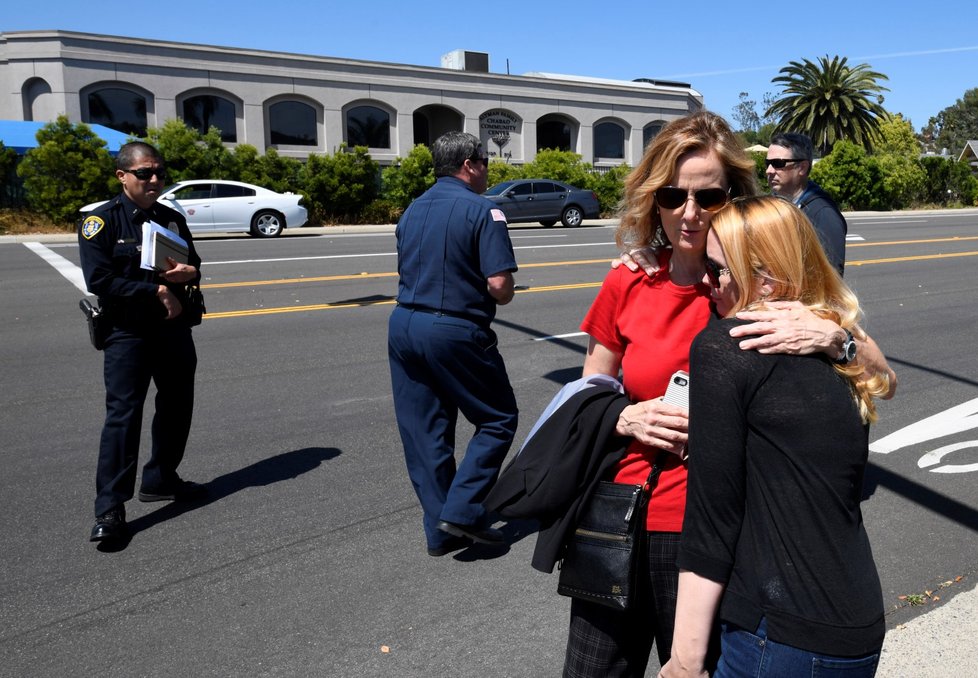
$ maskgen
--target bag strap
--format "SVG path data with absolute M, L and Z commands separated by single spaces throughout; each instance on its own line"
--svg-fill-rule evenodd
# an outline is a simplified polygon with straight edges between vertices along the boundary
M 647 503 L 655 486 L 669 453 L 665 451 L 658 453 L 654 461 L 648 477 L 645 483 L 642 487 L 643 499 L 643 503 Z

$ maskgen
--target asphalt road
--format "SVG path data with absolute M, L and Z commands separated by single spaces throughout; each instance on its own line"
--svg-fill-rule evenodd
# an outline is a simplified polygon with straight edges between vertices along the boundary
M 199 360 L 194 426 L 182 474 L 209 485 L 210 499 L 197 506 L 129 503 L 134 539 L 123 551 L 104 553 L 89 543 L 96 448 L 103 412 L 100 355 L 89 345 L 74 283 L 77 247 L 70 241 L 0 238 L 4 320 L 0 327 L 4 364 L 0 406 L 0 508 L 14 534 L 0 554 L 0 676 L 557 676 L 561 669 L 569 603 L 555 593 L 556 579 L 528 567 L 535 539 L 527 525 L 503 525 L 513 544 L 505 554 L 470 548 L 453 557 L 431 558 L 425 554 L 418 506 L 407 478 L 393 419 L 386 356 L 386 321 L 397 285 L 391 229 L 298 229 L 272 241 L 238 237 L 200 239 L 208 317 L 195 331 Z M 978 212 L 850 215 L 847 276 L 867 310 L 867 325 L 900 375 L 899 395 L 881 406 L 881 420 L 875 427 L 864 514 L 883 583 L 889 630 L 881 676 L 924 675 L 924 666 L 946 676 L 978 675 L 968 648 L 934 648 L 953 631 L 972 628 L 978 560 L 978 440 L 978 386 L 974 348 Z M 578 376 L 586 341 L 575 333 L 615 252 L 612 229 L 606 225 L 573 229 L 513 228 L 521 291 L 512 304 L 501 309 L 495 326 L 521 409 L 520 440 L 560 385 Z

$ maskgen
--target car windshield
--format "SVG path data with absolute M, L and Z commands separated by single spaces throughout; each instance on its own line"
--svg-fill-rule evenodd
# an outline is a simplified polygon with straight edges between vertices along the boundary
M 515 182 L 511 181 L 505 181 L 507 182 L 502 182 L 491 187 L 485 191 L 484 195 L 499 195 L 509 188 L 514 185 Z

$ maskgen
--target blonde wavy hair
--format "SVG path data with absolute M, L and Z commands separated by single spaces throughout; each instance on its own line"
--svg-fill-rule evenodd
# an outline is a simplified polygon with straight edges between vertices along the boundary
M 858 324 L 862 316 L 858 299 L 826 257 L 815 230 L 803 212 L 789 201 L 773 196 L 754 196 L 736 199 L 716 213 L 711 222 L 712 229 L 723 249 L 727 267 L 741 294 L 726 317 L 730 317 L 739 311 L 763 309 L 766 301 L 798 301 L 820 317 L 830 319 L 863 340 L 866 335 Z M 873 398 L 887 394 L 889 381 L 885 373 L 866 377 L 861 365 L 834 365 L 836 371 L 849 380 L 864 423 L 874 422 L 877 417 Z M 767 283 L 771 291 L 761 296 L 761 283 Z
M 685 154 L 706 150 L 715 153 L 723 165 L 732 197 L 753 195 L 758 192 L 754 163 L 745 152 L 741 141 L 722 117 L 706 110 L 669 122 L 649 144 L 638 166 L 628 174 L 624 182 L 623 198 L 619 206 L 620 224 L 616 232 L 616 242 L 622 251 L 644 246 L 662 246 L 670 244 L 663 229 L 658 207 L 655 203 L 654 193 L 658 188 L 668 185 L 675 174 L 677 163 Z

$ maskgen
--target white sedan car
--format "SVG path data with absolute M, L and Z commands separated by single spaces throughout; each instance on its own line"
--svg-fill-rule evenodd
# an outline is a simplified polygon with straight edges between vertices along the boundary
M 241 182 L 226 180 L 189 180 L 179 182 L 164 189 L 159 202 L 183 214 L 192 233 L 221 232 L 249 232 L 256 237 L 274 237 L 280 235 L 284 227 L 300 227 L 307 222 L 307 209 L 300 204 L 302 196 L 291 192 L 278 193 L 262 187 Z M 101 205 L 104 201 L 83 206 L 80 211 L 85 213 Z

